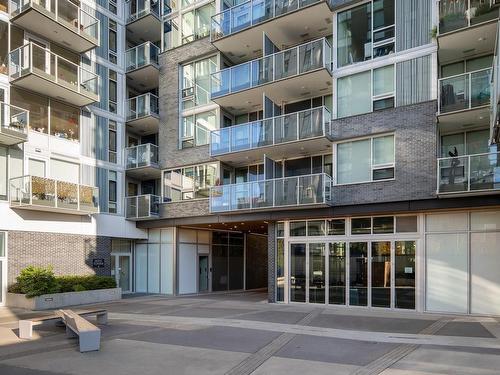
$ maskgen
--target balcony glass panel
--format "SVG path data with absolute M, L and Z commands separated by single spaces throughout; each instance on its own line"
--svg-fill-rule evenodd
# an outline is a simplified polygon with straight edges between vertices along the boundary
M 293 113 L 225 128 L 214 130 L 211 133 L 211 138 L 210 151 L 212 156 L 220 155 L 228 153 L 252 149 L 289 142 L 303 140 L 323 136 L 328 136 L 330 133 L 330 127 L 331 115 L 329 111 L 325 106 L 315 108 Z
M 444 113 L 474 108 L 480 106 L 489 105 L 490 101 L 491 75 L 491 68 L 480 70 L 474 72 L 462 74 L 446 78 L 440 80 L 440 113 Z
M 51 13 L 51 18 L 63 25 L 77 34 L 95 39 L 99 39 L 99 23 L 98 19 L 80 8 L 78 5 L 69 0 L 11 0 L 9 10 L 12 17 L 16 16 L 19 14 L 32 8 L 41 10 L 45 13 Z
M 259 24 L 269 19 L 289 13 L 312 4 L 320 2 L 322 0 L 250 0 L 232 7 L 224 11 L 213 16 L 211 23 L 211 37 L 212 41 L 216 40 L 248 28 Z
M 127 72 L 131 71 L 150 64 L 158 65 L 159 48 L 155 45 L 149 42 L 147 42 L 142 44 L 135 47 L 131 48 L 126 51 L 126 60 Z
M 17 79 L 26 75 L 32 73 L 79 93 L 97 95 L 98 79 L 97 75 L 64 58 L 53 53 L 49 50 L 32 43 L 29 43 L 16 49 L 10 53 L 10 57 L 9 74 L 11 79 Z
M 327 204 L 331 199 L 331 189 L 332 181 L 331 177 L 323 173 L 319 174 L 291 177 L 227 185 L 218 186 L 211 188 L 210 201 L 210 208 L 211 212 L 223 212 L 254 209 L 322 204 Z
M 440 15 L 439 32 L 441 34 L 460 29 L 473 25 L 482 23 L 493 19 L 498 18 L 498 9 L 493 7 L 490 0 L 439 0 Z
M 126 203 L 125 205 L 126 209 L 126 217 L 130 219 L 137 219 L 154 217 L 159 215 L 160 197 L 155 195 L 149 194 L 144 195 L 125 197 Z
M 56 180 L 50 178 L 35 176 L 22 176 L 10 180 L 10 203 L 11 207 L 35 206 L 53 209 L 60 209 L 64 211 L 80 211 L 86 213 L 96 213 L 99 211 L 98 206 L 99 196 L 97 187 L 86 186 L 74 183 Z
M 131 121 L 142 117 L 154 115 L 159 116 L 159 106 L 158 97 L 150 93 L 147 93 L 127 100 L 127 121 Z
M 148 143 L 126 148 L 125 150 L 126 168 L 131 169 L 152 166 L 157 166 L 158 162 L 158 146 Z
M 211 99 L 215 98 L 282 79 L 306 73 L 321 68 L 331 69 L 331 47 L 328 41 L 323 38 L 267 56 L 241 64 L 216 72 L 211 75 Z
M 481 191 L 496 190 L 500 189 L 500 153 L 488 153 L 484 154 L 480 154 L 438 159 L 438 181 L 439 185 L 438 190 L 439 193 L 453 193 Z
M 28 131 L 29 113 L 28 111 L 23 109 L 6 103 L 0 102 L 0 119 L 1 129 L 4 130 L 15 131 L 21 134 L 26 135 Z

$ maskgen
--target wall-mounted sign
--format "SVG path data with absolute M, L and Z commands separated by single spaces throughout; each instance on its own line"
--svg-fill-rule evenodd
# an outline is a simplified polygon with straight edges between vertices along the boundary
M 102 258 L 94 258 L 93 261 L 92 266 L 93 264 L 93 268 L 104 268 L 105 266 L 105 260 Z

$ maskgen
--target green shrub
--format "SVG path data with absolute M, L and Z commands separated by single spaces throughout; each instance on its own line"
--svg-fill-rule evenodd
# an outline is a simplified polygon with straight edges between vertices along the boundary
M 20 275 L 16 278 L 19 290 L 27 296 L 25 297 L 31 298 L 40 295 L 59 292 L 59 285 L 50 266 L 46 268 L 42 267 L 29 266 L 21 271 Z
M 45 294 L 104 289 L 113 288 L 117 287 L 114 277 L 93 275 L 79 276 L 68 275 L 64 276 L 55 276 L 51 267 L 44 268 L 31 266 L 22 270 L 20 274 L 17 278 L 17 283 L 10 286 L 9 291 L 13 293 L 19 293 L 24 294 L 29 298 Z

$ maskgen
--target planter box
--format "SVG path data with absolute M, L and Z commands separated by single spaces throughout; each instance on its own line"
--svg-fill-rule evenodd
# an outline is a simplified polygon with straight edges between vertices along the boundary
M 31 310 L 40 310 L 55 309 L 63 307 L 70 306 L 112 301 L 121 299 L 121 288 L 113 288 L 109 289 L 104 289 L 76 292 L 72 292 L 49 294 L 31 298 L 26 298 L 24 294 L 7 293 L 6 304 L 10 307 L 16 307 Z

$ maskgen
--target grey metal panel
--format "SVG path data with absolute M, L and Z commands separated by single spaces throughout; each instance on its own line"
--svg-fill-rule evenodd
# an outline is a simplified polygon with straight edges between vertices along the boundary
M 431 100 L 431 92 L 432 66 L 431 62 L 432 54 L 403 62 L 396 64 L 396 106 L 401 106 L 423 102 Z
M 432 16 L 432 0 L 396 0 L 396 51 L 401 51 L 427 44 L 431 42 Z
M 99 88 L 100 102 L 96 104 L 100 109 L 108 110 L 108 68 L 99 64 L 96 64 L 96 73 L 99 77 Z
M 96 167 L 96 184 L 99 188 L 99 203 L 101 212 L 108 212 L 108 171 L 107 169 Z
M 80 169 L 81 173 L 81 183 L 85 185 L 96 186 L 96 168 L 93 166 L 82 164 Z
M 108 129 L 108 119 L 100 116 L 95 116 L 96 120 L 95 145 L 95 157 L 100 160 L 107 161 L 108 159 L 108 136 L 109 138 Z
M 97 11 L 96 10 L 95 16 L 100 22 L 100 45 L 95 49 L 97 56 L 102 58 L 108 60 L 108 49 L 109 41 L 108 43 L 109 22 L 108 17 Z
M 81 120 L 81 127 L 80 125 L 81 132 L 81 137 L 80 141 L 82 154 L 85 156 L 95 158 L 95 153 L 96 123 L 96 117 L 90 112 L 86 111 L 82 111 Z

